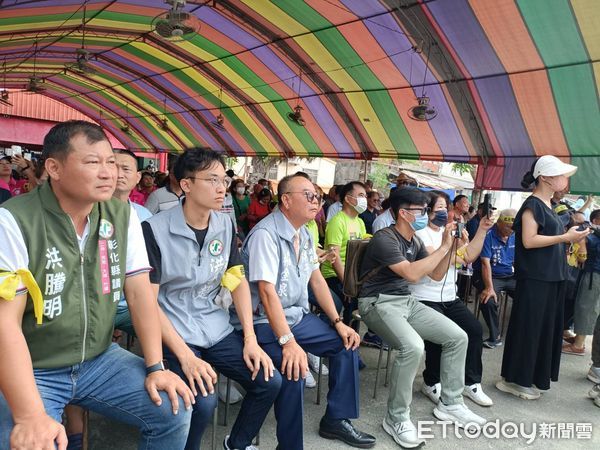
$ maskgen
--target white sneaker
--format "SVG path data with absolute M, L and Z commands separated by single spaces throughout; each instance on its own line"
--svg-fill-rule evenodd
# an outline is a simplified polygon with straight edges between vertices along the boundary
M 307 353 L 308 362 L 309 366 L 310 369 L 317 374 L 318 374 L 319 368 L 319 364 L 320 358 L 317 356 L 313 354 L 309 353 Z M 327 367 L 323 362 L 321 372 L 323 376 L 328 376 L 329 372 Z
M 437 406 L 434 408 L 433 413 L 435 417 L 441 420 L 452 421 L 457 426 L 461 428 L 465 428 L 468 426 L 476 426 L 481 427 L 487 423 L 486 419 L 474 413 L 462 403 L 451 405 L 446 405 L 442 402 L 439 402 Z
M 540 392 L 537 388 L 521 386 L 515 383 L 508 382 L 503 379 L 496 384 L 496 388 L 503 392 L 509 393 L 523 399 L 528 400 L 535 400 L 540 398 Z
M 312 388 L 316 387 L 317 383 L 312 374 L 309 370 L 305 379 L 305 387 L 308 388 Z
M 424 395 L 428 397 L 433 403 L 437 405 L 439 403 L 441 392 L 441 383 L 436 383 L 436 384 L 432 386 L 428 386 L 425 382 L 422 386 L 421 391 Z
M 229 404 L 234 404 L 239 402 L 243 399 L 243 395 L 240 391 L 241 385 L 238 390 L 239 385 L 234 381 L 232 380 L 230 389 Z M 223 376 L 219 377 L 218 391 L 219 399 L 224 403 L 226 402 L 227 378 Z
M 224 440 L 223 445 L 224 450 L 234 450 L 236 449 L 231 449 L 228 445 L 229 439 L 229 435 L 227 435 Z M 253 445 L 248 445 L 250 446 L 246 446 L 244 450 L 259 450 L 259 448 Z
M 480 383 L 477 383 L 470 386 L 465 386 L 463 391 L 463 395 L 467 397 L 477 404 L 481 406 L 493 406 L 493 401 L 489 396 L 485 394 L 482 388 Z
M 588 396 L 593 399 L 595 399 L 600 398 L 600 384 L 596 384 L 588 393 Z
M 591 366 L 589 371 L 587 375 L 587 378 L 591 381 L 596 384 L 600 384 L 600 367 L 597 367 Z
M 419 438 L 416 428 L 410 420 L 392 424 L 388 422 L 387 418 L 384 418 L 382 425 L 384 430 L 401 446 L 405 448 L 414 448 L 419 446 L 425 442 L 424 440 Z

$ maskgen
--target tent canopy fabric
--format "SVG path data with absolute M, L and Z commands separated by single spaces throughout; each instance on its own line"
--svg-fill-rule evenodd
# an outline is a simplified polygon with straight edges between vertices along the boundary
M 197 31 L 176 42 L 163 38 L 154 30 L 158 17 L 168 12 L 171 5 L 154 0 L 0 0 L 0 62 L 5 62 L 6 88 L 25 89 L 31 76 L 39 77 L 46 95 L 75 108 L 102 124 L 130 149 L 138 151 L 177 151 L 197 144 L 235 155 L 359 158 L 419 158 L 484 164 L 476 182 L 480 187 L 517 189 L 521 177 L 537 155 L 555 154 L 581 167 L 571 186 L 578 191 L 597 191 L 592 179 L 600 168 L 600 114 L 598 90 L 600 83 L 600 2 L 593 0 L 211 0 L 185 1 L 186 22 Z M 425 95 L 438 114 L 428 122 L 410 119 L 409 110 Z M 94 68 L 93 73 L 78 70 L 77 51 L 83 44 L 91 56 L 85 66 Z M 289 118 L 299 104 L 305 127 Z M 218 124 L 219 113 L 224 117 L 223 127 Z

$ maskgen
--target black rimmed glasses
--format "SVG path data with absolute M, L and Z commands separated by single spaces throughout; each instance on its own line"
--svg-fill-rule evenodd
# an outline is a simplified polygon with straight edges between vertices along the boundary
M 322 201 L 322 196 L 314 192 L 308 191 L 290 191 L 285 193 L 286 194 L 299 193 L 304 195 L 309 203 L 312 203 L 315 199 L 319 203 L 323 202 Z
M 209 182 L 215 189 L 221 185 L 226 188 L 231 184 L 232 180 L 232 178 L 228 177 L 220 178 L 215 176 L 213 177 L 204 178 L 196 177 L 192 177 L 190 176 L 185 178 L 205 181 Z
M 425 215 L 429 213 L 430 209 L 429 207 L 425 207 L 421 208 L 400 208 L 407 211 L 418 211 L 419 213 L 419 215 Z M 416 215 L 416 214 L 411 212 L 411 214 Z

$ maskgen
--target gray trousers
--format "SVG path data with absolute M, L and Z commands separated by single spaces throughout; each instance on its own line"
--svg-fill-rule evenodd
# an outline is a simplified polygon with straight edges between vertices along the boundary
M 592 335 L 598 318 L 600 315 L 600 273 L 590 272 L 585 272 L 582 276 L 578 289 L 574 309 L 574 332 L 579 335 Z
M 431 308 L 421 304 L 410 296 L 399 296 L 381 294 L 377 297 L 359 298 L 359 311 L 363 320 L 369 328 L 381 337 L 383 341 L 398 351 L 391 370 L 391 384 L 388 402 L 388 420 L 393 423 L 410 420 L 410 405 L 412 401 L 412 387 L 424 350 L 424 339 L 442 346 L 440 376 L 442 402 L 447 405 L 462 403 L 463 398 L 465 362 L 468 340 L 467 334 L 451 320 Z

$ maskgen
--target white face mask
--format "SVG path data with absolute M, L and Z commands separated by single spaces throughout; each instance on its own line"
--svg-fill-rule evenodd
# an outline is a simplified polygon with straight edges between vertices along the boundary
M 356 197 L 357 204 L 356 205 L 352 205 L 355 210 L 360 214 L 361 214 L 366 211 L 367 207 L 367 199 L 363 197 Z
M 237 187 L 236 189 L 236 193 L 240 195 L 246 194 L 245 193 L 245 187 L 241 186 L 243 187 Z

